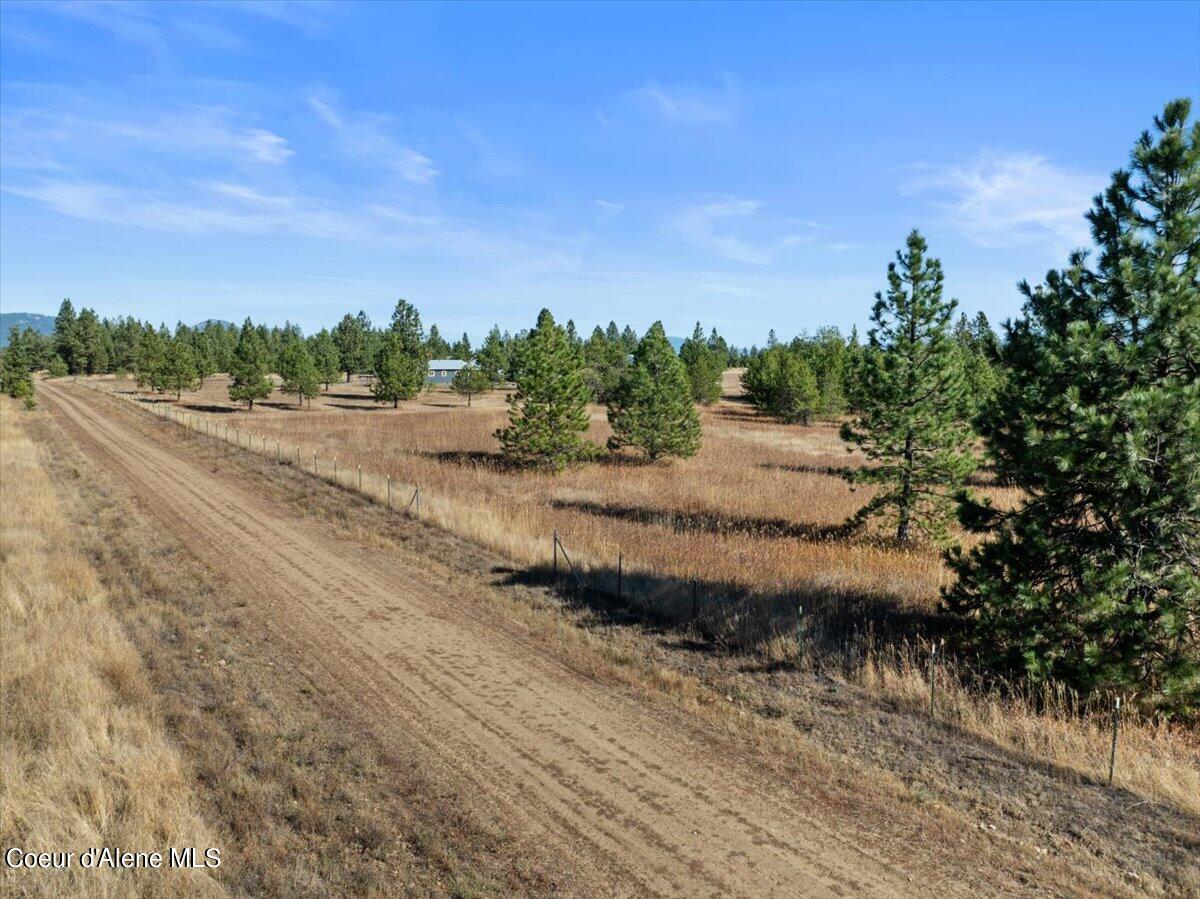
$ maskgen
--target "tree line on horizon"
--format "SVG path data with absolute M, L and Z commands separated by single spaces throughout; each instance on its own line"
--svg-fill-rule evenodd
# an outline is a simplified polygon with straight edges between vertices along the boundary
M 719 398 L 723 372 L 734 362 L 745 364 L 743 382 L 749 402 L 785 423 L 806 423 L 821 415 L 840 421 L 842 437 L 866 459 L 844 476 L 871 495 L 847 526 L 860 529 L 875 521 L 897 544 L 938 543 L 958 576 L 942 597 L 978 658 L 996 672 L 1021 672 L 1035 682 L 1052 678 L 1083 690 L 1118 690 L 1169 716 L 1200 714 L 1200 124 L 1191 122 L 1190 102 L 1176 99 L 1135 143 L 1129 170 L 1118 170 L 1088 213 L 1095 252 L 1076 251 L 1037 288 L 1022 282 L 1023 310 L 997 337 L 982 314 L 968 320 L 943 293 L 944 272 L 919 231 L 913 230 L 886 270 L 886 288 L 876 294 L 866 343 L 829 328 L 781 344 L 772 331 L 765 348 L 739 352 L 699 325 L 676 354 L 658 321 L 640 339 L 629 327 L 596 328 L 587 340 L 543 309 L 532 329 L 513 336 L 494 328 L 477 350 L 466 339 L 447 346 L 432 326 L 426 335 L 416 308 L 401 299 L 387 329 L 375 329 L 362 312 L 306 339 L 294 326 L 178 327 L 175 334 L 124 318 L 110 324 L 64 303 L 49 343 L 15 333 L 4 357 L 5 390 L 18 396 L 30 369 L 45 365 L 53 373 L 127 370 L 152 389 L 180 393 L 219 369 L 230 372 L 230 398 L 251 405 L 272 391 L 271 370 L 300 401 L 344 374 L 371 373 L 375 399 L 396 405 L 424 388 L 427 360 L 441 352 L 469 357 L 453 386 L 466 395 L 509 384 L 509 425 L 495 433 L 502 452 L 512 463 L 556 468 L 597 458 L 605 450 L 587 440 L 590 401 L 604 404 L 613 431 L 608 451 L 634 450 L 650 461 L 695 455 L 702 439 L 696 406 Z M 1001 509 L 972 493 L 968 480 L 982 466 L 1021 497 L 1012 509 Z M 985 538 L 968 552 L 953 544 L 949 527 L 954 520 Z

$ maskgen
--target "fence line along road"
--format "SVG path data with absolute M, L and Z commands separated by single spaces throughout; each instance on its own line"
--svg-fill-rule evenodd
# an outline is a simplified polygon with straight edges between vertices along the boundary
M 588 590 L 634 603 L 659 615 L 665 614 L 679 624 L 701 629 L 707 626 L 705 612 L 716 608 L 730 614 L 732 602 L 714 602 L 711 594 L 700 595 L 698 574 L 694 574 L 683 581 L 682 595 L 654 596 L 646 589 L 638 591 L 636 581 L 680 581 L 674 576 L 663 577 L 647 571 L 633 571 L 626 567 L 623 552 L 619 552 L 613 577 L 606 577 L 603 567 L 586 570 L 577 557 L 573 560 L 555 529 L 552 533 L 552 574 L 556 590 L 560 581 L 559 554 L 563 559 L 576 591 Z M 134 407 L 175 423 L 199 435 L 261 455 L 280 464 L 292 465 L 302 472 L 300 447 L 293 447 L 277 438 L 273 453 L 268 450 L 267 435 L 255 435 L 247 429 L 244 445 L 241 428 L 235 426 L 231 437 L 228 424 L 219 429 L 209 417 L 186 411 L 168 401 L 151 404 L 139 401 L 135 393 L 118 390 L 107 382 L 84 380 L 84 384 L 91 389 L 128 402 Z M 314 477 L 414 518 L 420 518 L 422 497 L 419 484 L 395 481 L 389 476 L 345 468 L 339 469 L 336 456 L 331 459 L 330 474 L 321 472 L 319 455 L 313 452 L 311 473 Z M 1107 762 L 1107 783 L 1113 785 L 1117 760 L 1122 701 L 1119 696 L 1113 700 L 1111 715 L 1111 741 Z M 928 715 L 937 718 L 935 703 L 940 645 L 930 640 L 926 658 L 928 687 Z M 797 657 L 802 658 L 812 637 L 803 607 L 797 603 L 795 634 Z M 393 502 L 394 492 L 410 490 L 414 491 L 407 504 L 398 509 Z M 943 669 L 948 676 L 950 671 L 943 661 Z M 340 474 L 349 470 L 349 480 Z
M 139 401 L 137 393 L 119 390 L 105 382 L 83 381 L 89 388 L 129 403 L 135 408 L 176 424 L 198 435 L 262 456 L 279 464 L 293 465 L 297 470 L 303 470 L 301 447 L 276 438 L 273 445 L 268 442 L 268 435 L 255 433 L 237 426 L 231 429 L 227 423 L 221 428 L 207 415 L 187 411 L 169 402 L 148 403 Z M 356 471 L 338 466 L 336 456 L 324 470 L 318 453 L 313 452 L 310 474 L 319 479 L 394 510 L 393 493 L 412 491 L 412 498 L 400 511 L 414 517 L 421 517 L 421 498 L 419 485 L 396 480 L 388 476 L 365 472 L 360 465 Z

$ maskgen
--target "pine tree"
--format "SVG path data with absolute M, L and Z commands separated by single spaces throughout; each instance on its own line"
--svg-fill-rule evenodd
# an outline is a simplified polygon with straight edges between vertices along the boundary
M 628 447 L 641 451 L 652 462 L 668 456 L 687 457 L 694 456 L 700 447 L 701 430 L 686 369 L 667 339 L 661 322 L 655 322 L 637 346 L 632 365 L 625 375 L 608 410 L 608 418 L 614 433 L 607 443 L 610 451 Z
M 184 335 L 169 339 L 165 343 L 163 361 L 155 381 L 156 388 L 175 392 L 177 402 L 185 390 L 191 391 L 198 387 L 198 377 L 193 349 Z
M 147 323 L 142 330 L 137 342 L 135 365 L 136 382 L 139 388 L 160 390 L 164 381 L 163 373 L 166 359 L 166 341 L 161 331 Z
M 373 395 L 380 402 L 392 401 L 394 409 L 403 400 L 408 400 L 419 394 L 425 385 L 428 374 L 428 347 L 423 330 L 419 313 L 412 304 L 400 298 L 394 310 L 390 329 L 383 335 L 377 351 L 375 366 L 376 381 L 372 386 Z
M 495 325 L 487 335 L 476 356 L 476 362 L 481 370 L 487 375 L 492 385 L 497 386 L 504 382 L 509 365 L 509 350 L 501 335 L 499 327 Z
M 449 358 L 456 359 L 463 361 L 471 361 L 473 353 L 470 340 L 468 335 L 465 331 L 461 337 L 451 348 Z
M 768 406 L 769 411 L 785 423 L 808 425 L 821 404 L 821 394 L 817 378 L 802 353 L 794 349 L 780 352 L 777 379 Z
M 12 326 L 9 333 L 8 346 L 3 350 L 0 372 L 0 390 L 12 398 L 30 400 L 34 394 L 34 385 L 31 375 L 31 359 L 26 342 L 16 326 Z
M 279 374 L 282 382 L 280 388 L 284 394 L 296 394 L 298 406 L 303 404 L 305 399 L 310 399 L 319 392 L 321 381 L 315 364 L 304 340 L 296 333 L 290 332 L 284 337 L 279 356 Z
M 319 379 L 324 385 L 327 391 L 333 380 L 337 378 L 339 371 L 339 356 L 336 344 L 328 330 L 323 328 L 311 340 L 310 351 Z
M 414 305 L 403 299 L 399 299 L 393 311 L 390 328 L 392 332 L 400 334 L 405 341 L 411 345 L 418 346 L 426 342 L 419 312 Z M 430 334 L 436 334 L 436 326 L 434 326 Z M 438 339 L 443 346 L 444 342 L 439 335 Z
M 394 408 L 398 408 L 399 402 L 411 399 L 418 395 L 424 387 L 428 369 L 424 346 L 419 342 L 415 343 L 399 331 L 389 330 L 382 337 L 375 363 L 375 380 L 371 388 L 374 398 L 380 402 L 392 402 Z
M 454 392 L 467 398 L 467 406 L 471 406 L 472 397 L 489 389 L 491 385 L 488 375 L 473 364 L 466 364 L 456 373 L 451 383 L 451 388 Z
M 190 340 L 193 348 L 197 374 L 199 381 L 199 388 L 203 387 L 205 381 L 219 370 L 217 357 L 211 333 L 208 328 L 193 330 L 189 329 Z
M 231 381 L 228 390 L 230 399 L 235 402 L 246 402 L 248 409 L 252 411 L 254 402 L 270 396 L 274 386 L 267 376 L 266 351 L 259 333 L 247 317 L 242 327 L 234 353 L 230 371 Z
M 906 248 L 888 268 L 888 290 L 876 295 L 869 338 L 873 351 L 863 372 L 863 407 L 855 423 L 842 426 L 843 438 L 864 450 L 871 464 L 857 469 L 850 477 L 851 483 L 878 485 L 880 489 L 852 520 L 860 524 L 876 516 L 888 516 L 895 524 L 895 539 L 902 544 L 913 540 L 915 531 L 934 540 L 945 541 L 956 496 L 975 463 L 970 447 L 971 433 L 962 420 L 965 390 L 959 355 L 948 331 L 956 302 L 942 299 L 943 274 L 939 260 L 928 257 L 925 239 L 915 230 L 907 237 Z
M 1200 122 L 1188 126 L 1190 102 L 1176 99 L 1134 145 L 1130 170 L 1117 171 L 1088 214 L 1097 251 L 1093 265 L 1082 251 L 1071 254 L 1066 270 L 1051 271 L 1036 289 L 1022 283 L 1023 316 L 1009 325 L 1000 357 L 1006 374 L 980 422 L 999 477 L 1020 487 L 1021 503 L 1010 512 L 973 504 L 963 508 L 965 524 L 991 530 L 991 539 L 969 553 L 952 556 L 959 579 L 946 601 L 970 625 L 984 661 L 1001 670 L 1023 670 L 1033 681 L 1055 678 L 1084 691 L 1109 690 L 1140 694 L 1146 706 L 1183 717 L 1200 713 Z
M 108 348 L 105 341 L 105 333 L 93 309 L 84 308 L 80 312 L 74 326 L 74 350 L 76 354 L 77 374 L 101 374 L 108 370 Z
M 54 349 L 66 366 L 69 374 L 81 374 L 82 348 L 79 341 L 76 312 L 69 298 L 64 299 L 56 316 L 53 332 Z
M 742 377 L 742 384 L 748 398 L 758 409 L 787 423 L 808 424 L 820 407 L 821 396 L 818 382 L 807 359 L 802 342 L 798 339 L 793 346 L 776 345 L 755 355 L 750 361 Z
M 807 359 L 818 383 L 819 397 L 818 412 L 826 417 L 841 414 L 846 408 L 846 400 L 844 391 L 846 358 L 846 344 L 837 327 L 821 327 L 808 345 Z
M 606 334 L 597 326 L 583 347 L 584 367 L 584 378 L 593 400 L 600 403 L 607 403 L 614 397 L 623 375 L 628 367 L 628 360 L 624 345 L 620 340 L 614 342 L 609 340 Z
M 338 349 L 340 369 L 345 372 L 347 383 L 353 373 L 369 371 L 373 360 L 370 351 L 370 321 L 364 312 L 360 311 L 355 317 L 347 313 L 334 329 L 332 337 Z
M 556 325 L 550 311 L 543 309 L 533 330 L 524 341 L 516 390 L 508 396 L 510 427 L 495 432 L 505 456 L 517 464 L 546 466 L 557 469 L 592 455 L 595 447 L 584 438 L 589 422 L 587 404 L 588 392 L 581 373 L 582 360 L 571 346 L 563 329 Z
M 679 356 L 686 370 L 692 398 L 696 402 L 709 405 L 721 397 L 722 379 L 726 365 L 727 351 L 721 352 L 716 344 L 717 337 L 714 330 L 712 338 L 706 339 L 699 322 L 697 322 L 692 336 L 680 346 Z
M 439 330 L 436 324 L 430 326 L 428 337 L 426 340 L 426 348 L 428 357 L 435 359 L 443 359 L 450 358 L 451 348 L 447 341 L 441 337 Z

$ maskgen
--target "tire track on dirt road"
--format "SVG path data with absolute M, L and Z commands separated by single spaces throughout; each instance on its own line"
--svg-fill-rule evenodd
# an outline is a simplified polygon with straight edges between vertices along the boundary
M 379 549 L 328 535 L 318 525 L 122 420 L 128 414 L 66 385 L 46 384 L 43 394 L 81 450 L 102 462 L 154 521 L 187 544 L 191 552 L 236 584 L 270 634 L 374 722 L 370 727 L 385 741 L 389 732 L 422 742 L 436 761 L 473 786 L 488 809 L 573 871 L 580 892 L 615 895 L 892 895 L 914 892 L 912 877 L 930 874 L 880 860 L 871 848 L 871 824 L 803 808 L 796 794 L 722 751 L 699 730 L 619 689 L 592 681 L 505 631 L 469 614 L 470 604 L 456 604 L 448 576 L 435 560 L 416 566 Z M 950 895 L 972 892 L 943 869 L 939 892 Z

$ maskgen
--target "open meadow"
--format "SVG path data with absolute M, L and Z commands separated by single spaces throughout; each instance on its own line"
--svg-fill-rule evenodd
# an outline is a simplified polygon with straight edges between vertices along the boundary
M 321 472 L 350 478 L 360 465 L 365 473 L 421 487 L 423 506 L 438 522 L 529 565 L 549 562 L 554 531 L 575 561 L 590 567 L 614 568 L 622 554 L 626 572 L 643 576 L 642 589 L 656 591 L 655 579 L 686 586 L 696 577 L 707 594 L 718 598 L 731 590 L 813 598 L 810 602 L 868 600 L 886 603 L 907 614 L 931 611 L 948 574 L 936 548 L 902 549 L 871 537 L 840 535 L 839 528 L 870 495 L 869 488 L 853 491 L 838 472 L 857 463 L 837 434 L 838 422 L 786 426 L 770 420 L 742 400 L 738 369 L 725 372 L 723 400 L 701 410 L 704 440 L 697 456 L 655 465 L 619 458 L 553 472 L 507 467 L 499 453 L 494 431 L 508 423 L 503 389 L 474 398 L 471 406 L 444 387 L 431 388 L 398 410 L 373 402 L 366 381 L 334 384 L 303 409 L 278 394 L 249 412 L 229 401 L 224 376 L 210 377 L 202 391 L 182 397 L 180 408 L 213 415 L 221 427 L 237 428 L 300 448 L 302 464 L 311 468 L 314 452 Z M 601 446 L 611 434 L 603 407 L 591 406 L 588 438 Z
M 218 375 L 177 403 L 124 382 L 100 381 L 99 386 L 154 410 L 170 405 L 191 427 L 289 463 L 323 477 L 386 504 L 391 479 L 391 506 L 413 512 L 413 490 L 420 485 L 420 517 L 508 558 L 535 581 L 550 580 L 555 532 L 581 576 L 584 600 L 605 605 L 621 592 L 616 608 L 644 624 L 700 638 L 686 665 L 717 677 L 728 659 L 756 659 L 751 668 L 811 670 L 910 714 L 922 714 L 928 701 L 928 651 L 944 628 L 939 612 L 939 589 L 952 578 L 936 547 L 900 548 L 885 538 L 845 534 L 840 527 L 870 494 L 850 487 L 838 472 L 859 462 L 838 436 L 836 421 L 787 426 L 762 416 L 742 400 L 738 370 L 729 370 L 720 402 L 701 410 L 705 441 L 695 458 L 654 465 L 621 459 L 579 465 L 558 473 L 508 467 L 497 451 L 494 431 L 508 420 L 503 390 L 466 401 L 442 387 L 431 388 L 398 409 L 374 403 L 365 380 L 334 384 L 302 409 L 277 393 L 251 411 L 228 401 L 225 376 Z M 940 660 L 939 716 L 1007 749 L 1057 765 L 1074 776 L 1102 779 L 1108 771 L 1110 735 L 1102 697 L 1085 704 L 1070 691 L 1050 685 L 1033 695 L 980 681 L 972 668 L 951 658 Z M 1193 732 L 1131 717 L 1123 723 L 1120 780 L 1139 794 L 1200 815 L 1200 746 Z M 602 407 L 591 407 L 589 438 L 602 444 L 610 432 Z M 1014 502 L 1017 493 L 988 484 L 980 488 L 1002 505 Z M 804 690 L 796 680 L 776 677 L 768 692 Z

